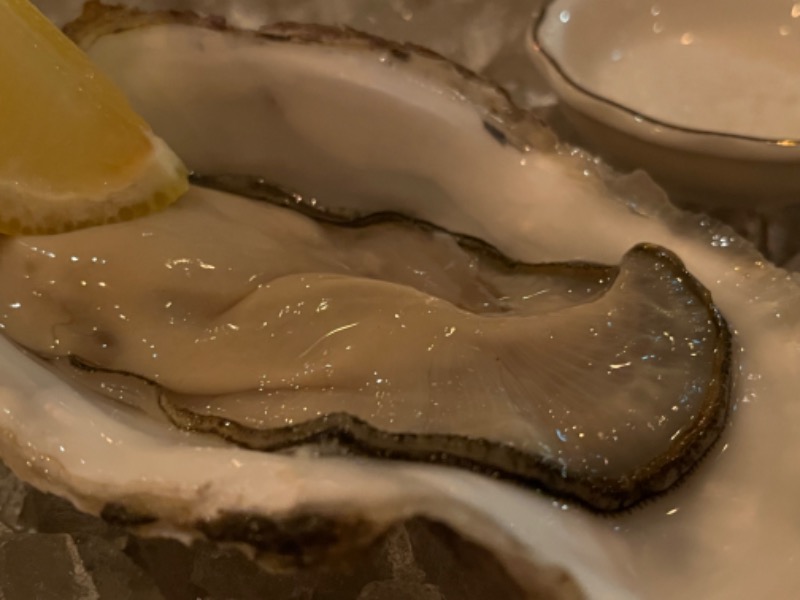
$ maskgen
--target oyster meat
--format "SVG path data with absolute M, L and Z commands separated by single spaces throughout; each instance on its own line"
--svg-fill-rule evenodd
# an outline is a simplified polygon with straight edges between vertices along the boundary
M 455 238 L 431 226 L 390 215 L 374 215 L 346 225 L 324 225 L 286 208 L 195 188 L 175 209 L 130 222 L 54 236 L 8 239 L 0 248 L 0 305 L 12 308 L 0 315 L 4 334 L 39 356 L 68 357 L 88 370 L 136 376 L 114 387 L 106 380 L 98 387 L 137 406 L 148 390 L 133 390 L 137 378 L 145 379 L 173 421 L 189 430 L 211 432 L 254 449 L 275 450 L 329 438 L 377 455 L 459 464 L 510 476 L 600 510 L 624 508 L 675 484 L 711 446 L 726 423 L 730 342 L 728 329 L 704 290 L 667 250 L 641 245 L 626 253 L 618 270 L 590 265 L 518 265 L 475 239 Z
M 146 533 L 244 544 L 264 560 L 293 565 L 322 561 L 366 548 L 393 524 L 414 515 L 441 522 L 492 552 L 525 597 L 741 597 L 778 591 L 797 579 L 791 562 L 799 543 L 786 526 L 797 490 L 782 483 L 798 474 L 790 450 L 798 415 L 793 401 L 797 284 L 722 225 L 675 210 L 644 176 L 614 177 L 581 152 L 561 147 L 545 127 L 515 109 L 498 89 L 430 52 L 339 29 L 283 24 L 248 33 L 210 17 L 141 12 L 92 5 L 68 30 L 127 92 L 135 107 L 208 184 L 259 196 L 262 178 L 292 191 L 291 202 L 327 221 L 351 221 L 350 227 L 311 221 L 285 209 L 196 187 L 175 209 L 143 221 L 49 238 L 5 240 L 2 251 L 4 324 L 8 334 L 39 356 L 55 360 L 57 372 L 3 339 L 0 454 L 20 476 L 110 520 Z M 497 435 L 496 421 L 460 414 L 424 421 L 379 414 L 341 380 L 348 402 L 326 386 L 324 362 L 314 362 L 308 374 L 286 365 L 284 379 L 309 375 L 296 412 L 271 417 L 260 388 L 262 371 L 239 359 L 222 365 L 189 348 L 247 338 L 240 324 L 271 282 L 292 283 L 286 323 L 312 324 L 309 334 L 275 348 L 267 338 L 247 343 L 280 363 L 290 351 L 316 361 L 348 339 L 361 344 L 361 360 L 377 360 L 390 381 L 404 380 L 411 393 L 385 396 L 387 409 L 421 395 L 418 379 L 399 372 L 397 356 L 372 350 L 376 341 L 354 327 L 327 336 L 336 328 L 367 318 L 395 344 L 423 356 L 436 384 L 464 381 L 443 396 L 471 408 L 489 398 L 478 390 L 504 387 L 501 405 L 520 412 L 519 381 L 548 379 L 535 352 L 566 365 L 564 384 L 579 383 L 570 398 L 582 408 L 600 398 L 645 397 L 657 407 L 624 441 L 658 440 L 650 453 L 620 449 L 600 486 L 586 473 L 607 465 L 557 453 L 601 449 L 605 424 L 592 418 L 578 444 L 559 427 L 542 426 L 548 393 L 531 421 L 499 415 L 507 428 Z M 203 253 L 148 255 L 146 240 L 164 224 L 204 208 L 216 227 L 232 226 L 225 212 L 270 214 L 284 243 L 267 250 L 285 257 L 264 276 L 205 252 L 227 252 L 207 221 L 163 238 L 197 237 Z M 307 435 L 318 416 L 338 444 L 373 455 L 380 440 L 391 439 L 382 450 L 398 458 L 418 458 L 414 442 L 449 440 L 445 446 L 423 446 L 438 462 L 476 465 L 535 483 L 534 491 L 447 466 L 308 452 L 257 452 L 248 448 L 285 446 L 275 435 L 290 434 L 290 445 L 320 440 Z M 623 515 L 600 518 L 577 505 L 616 509 L 642 499 L 640 479 L 620 496 L 621 482 L 668 447 L 673 434 L 692 459 L 659 466 L 657 492 L 681 479 L 683 486 Z M 207 312 L 208 322 L 173 349 L 174 375 L 156 366 L 174 338 L 157 319 L 186 319 L 189 302 L 157 277 L 168 272 L 177 278 L 216 281 L 189 312 Z M 435 342 L 457 358 L 441 368 L 441 356 L 399 330 L 397 305 L 436 332 Z M 292 231 L 307 241 L 336 236 L 336 244 L 317 247 L 311 289 L 288 263 L 307 271 L 306 258 L 291 250 Z M 425 255 L 429 278 L 392 264 L 387 282 L 375 282 L 371 262 L 402 254 L 413 266 L 416 252 Z M 472 361 L 477 353 L 514 363 L 513 379 L 501 379 Z M 315 328 L 316 310 L 330 296 L 326 310 L 342 310 L 342 320 Z M 392 243 L 389 251 L 365 252 L 360 243 L 371 233 Z M 454 236 L 430 226 L 366 216 L 389 211 L 444 228 Z M 639 432 L 662 417 L 674 428 L 665 437 Z M 620 305 L 611 327 L 595 344 L 591 330 Z M 386 315 L 360 303 L 367 294 L 381 296 L 391 308 Z M 135 337 L 122 339 L 109 324 L 132 317 Z M 356 409 L 360 425 L 323 418 Z M 234 235 L 248 240 L 257 219 L 246 217 Z M 643 339 L 659 365 L 650 368 L 636 344 Z M 451 444 L 448 436 L 466 427 L 472 442 Z M 315 413 L 328 401 L 345 402 L 307 420 L 303 405 Z M 354 285 L 337 296 L 327 286 L 345 280 Z M 535 459 L 507 461 L 508 447 Z M 144 310 L 149 301 L 160 303 L 161 318 Z M 732 359 L 734 381 L 726 391 L 726 367 Z M 156 278 L 137 287 L 137 271 Z M 232 388 L 225 384 L 232 371 L 242 376 Z M 602 360 L 599 379 L 587 364 Z M 255 404 L 258 419 L 238 408 Z M 728 356 L 727 327 L 733 332 L 732 356 Z M 298 301 L 310 303 L 292 321 Z M 363 217 L 375 221 L 368 227 L 353 227 Z M 507 444 L 507 430 L 523 432 Z M 236 287 L 231 300 L 217 292 Z M 549 334 L 571 342 L 550 344 Z M 92 309 L 104 317 L 83 319 Z M 448 345 L 463 334 L 464 346 Z

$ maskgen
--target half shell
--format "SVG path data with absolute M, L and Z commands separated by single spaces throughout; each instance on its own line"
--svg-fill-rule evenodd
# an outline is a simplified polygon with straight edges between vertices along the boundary
M 436 56 L 345 33 L 323 35 L 327 30 L 283 27 L 264 32 L 301 50 L 299 56 L 282 56 L 280 63 L 292 67 L 276 72 L 264 56 L 248 63 L 261 77 L 234 76 L 227 62 L 228 52 L 242 52 L 240 38 L 223 35 L 184 47 L 204 69 L 191 77 L 176 59 L 182 54 L 170 26 L 115 52 L 100 37 L 90 51 L 127 91 L 135 105 L 192 167 L 207 174 L 269 174 L 307 198 L 316 197 L 344 212 L 404 208 L 404 212 L 489 241 L 507 254 L 529 262 L 575 259 L 617 263 L 627 249 L 642 241 L 669 246 L 706 285 L 736 331 L 740 357 L 735 396 L 741 400 L 727 441 L 681 490 L 631 515 L 605 521 L 536 494 L 470 474 L 437 467 L 258 454 L 169 430 L 129 410 L 96 402 L 92 395 L 65 389 L 64 382 L 4 342 L 2 413 L 2 455 L 18 473 L 90 510 L 153 532 L 189 536 L 200 533 L 273 551 L 267 531 L 297 532 L 293 524 L 317 523 L 317 531 L 338 531 L 321 554 L 365 544 L 396 519 L 420 514 L 445 523 L 491 549 L 529 594 L 559 592 L 537 564 L 567 568 L 591 598 L 672 597 L 679 591 L 699 597 L 733 597 L 794 580 L 791 557 L 798 544 L 784 525 L 797 491 L 780 485 L 762 465 L 770 463 L 787 479 L 797 480 L 796 460 L 761 441 L 777 438 L 790 445 L 797 411 L 791 399 L 797 348 L 788 338 L 791 331 L 773 324 L 795 321 L 796 282 L 765 263 L 726 229 L 675 211 L 646 181 L 604 179 L 592 161 L 578 153 L 558 152 L 548 132 L 513 109 L 498 91 Z M 757 521 L 745 540 L 740 529 L 743 510 Z M 741 576 L 741 560 L 749 562 L 759 579 Z M 263 82 L 274 74 L 278 82 L 265 90 Z M 229 535 L 237 531 L 257 532 L 249 537 Z M 688 555 L 689 565 L 669 564 Z M 173 85 L 177 68 L 184 85 Z M 248 114 L 246 122 L 230 116 Z

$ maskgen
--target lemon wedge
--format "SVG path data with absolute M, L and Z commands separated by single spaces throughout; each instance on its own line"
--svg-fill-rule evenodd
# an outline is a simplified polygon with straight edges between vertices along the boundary
M 0 233 L 11 234 L 52 233 L 137 217 L 170 204 L 188 189 L 187 171 L 180 160 L 131 108 L 123 95 L 88 59 L 78 48 L 26 0 L 0 0 L 0 184 Z

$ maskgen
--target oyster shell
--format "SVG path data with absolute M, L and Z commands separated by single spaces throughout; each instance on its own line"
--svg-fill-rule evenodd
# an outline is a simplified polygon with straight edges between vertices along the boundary
M 257 454 L 168 429 L 123 406 L 109 406 L 84 391 L 68 390 L 60 379 L 3 341 L 2 454 L 15 470 L 41 486 L 71 498 L 83 508 L 149 531 L 191 537 L 199 530 L 224 540 L 270 544 L 269 531 L 298 532 L 292 524 L 322 523 L 315 530 L 339 533 L 317 551 L 328 555 L 367 542 L 401 516 L 421 514 L 446 523 L 492 550 L 529 593 L 559 593 L 558 583 L 541 564 L 567 567 L 587 595 L 599 598 L 699 596 L 735 597 L 780 590 L 795 578 L 791 558 L 797 539 L 785 526 L 795 496 L 762 467 L 769 462 L 788 478 L 798 473 L 791 456 L 761 442 L 767 437 L 790 443 L 797 416 L 790 390 L 797 347 L 786 339 L 793 331 L 773 324 L 796 320 L 797 282 L 768 264 L 726 229 L 675 211 L 650 186 L 603 178 L 584 155 L 556 152 L 549 134 L 514 111 L 494 89 L 435 57 L 407 48 L 398 56 L 380 42 L 371 60 L 359 61 L 348 52 L 347 33 L 325 40 L 325 52 L 282 73 L 285 78 L 306 66 L 317 79 L 308 93 L 279 103 L 301 133 L 278 139 L 284 153 L 264 150 L 265 133 L 280 131 L 267 108 L 278 103 L 253 101 L 276 96 L 259 92 L 264 80 L 226 81 L 225 47 L 189 43 L 186 56 L 201 54 L 206 74 L 187 88 L 155 87 L 147 79 L 180 52 L 163 53 L 157 44 L 177 41 L 171 35 L 116 54 L 127 65 L 120 79 L 139 108 L 191 165 L 210 173 L 280 173 L 280 180 L 309 197 L 318 196 L 345 212 L 394 208 L 400 200 L 408 213 L 487 240 L 507 254 L 529 262 L 577 259 L 616 263 L 631 246 L 643 241 L 669 246 L 709 288 L 738 335 L 737 412 L 724 443 L 682 489 L 630 515 L 602 521 L 560 502 L 463 472 L 438 467 Z M 305 179 L 294 160 L 308 160 L 308 147 L 326 149 L 327 159 L 314 161 L 321 169 Z M 99 39 L 93 49 L 111 72 L 114 54 Z M 327 81 L 325 127 L 313 98 Z M 237 143 L 235 156 L 218 150 L 225 139 Z M 277 28 L 276 35 L 297 40 L 298 29 Z M 346 78 L 329 77 L 342 64 L 349 64 Z M 193 126 L 187 115 L 203 114 L 203 129 Z M 303 42 L 313 50 L 322 32 L 318 30 Z M 425 157 L 419 140 L 439 142 Z M 276 65 L 258 60 L 253 65 L 271 73 Z M 741 575 L 744 559 L 758 578 Z M 171 97 L 156 97 L 152 89 L 170 89 Z M 377 97 L 386 98 L 379 112 L 372 105 Z M 249 114 L 244 126 L 230 115 Z M 382 127 L 382 139 L 364 132 Z M 385 194 L 387 180 L 398 195 Z M 176 72 L 167 70 L 162 75 L 167 83 Z M 249 538 L 227 534 L 249 530 Z M 283 80 L 277 91 L 293 89 Z M 171 66 L 186 77 L 179 61 Z M 129 59 L 141 60 L 139 73 Z

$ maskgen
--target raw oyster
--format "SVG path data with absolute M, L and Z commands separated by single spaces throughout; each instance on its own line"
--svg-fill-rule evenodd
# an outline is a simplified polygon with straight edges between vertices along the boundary
M 440 199 L 455 198 L 444 211 L 430 202 L 430 187 L 419 186 L 421 200 L 409 207 L 416 215 L 489 240 L 506 253 L 527 261 L 583 259 L 616 264 L 627 249 L 644 240 L 673 248 L 708 287 L 737 332 L 739 363 L 736 398 L 741 400 L 726 442 L 681 490 L 631 515 L 612 520 L 599 520 L 533 494 L 450 469 L 257 455 L 170 432 L 124 409 L 93 403 L 91 395 L 64 390 L 62 382 L 5 345 L 3 412 L 3 454 L 18 472 L 98 513 L 157 531 L 189 535 L 196 527 L 212 533 L 221 514 L 235 513 L 254 539 L 268 540 L 269 525 L 312 522 L 286 516 L 327 516 L 330 522 L 366 525 L 346 529 L 347 533 L 380 529 L 400 515 L 425 514 L 447 523 L 492 549 L 519 580 L 534 589 L 543 574 L 530 563 L 565 566 L 590 597 L 732 597 L 779 591 L 795 580 L 791 559 L 797 537 L 786 526 L 796 495 L 763 467 L 768 462 L 787 477 L 797 476 L 793 457 L 758 441 L 778 437 L 789 445 L 797 415 L 790 397 L 796 348 L 773 322 L 795 320 L 796 283 L 770 267 L 726 230 L 675 212 L 647 185 L 636 189 L 629 181 L 606 183 L 582 156 L 557 154 L 543 142 L 548 136 L 506 124 L 514 114 L 482 83 L 463 78 L 448 65 L 407 50 L 409 69 L 439 65 L 432 80 L 421 76 L 403 88 L 408 107 L 429 105 L 409 91 L 426 92 L 456 127 L 441 127 L 434 138 L 442 142 L 421 180 L 439 182 Z M 371 194 L 359 192 L 356 175 L 374 167 L 401 174 L 417 167 L 412 143 L 401 135 L 408 126 L 391 102 L 384 108 L 399 119 L 392 136 L 401 152 L 394 156 L 352 127 L 337 135 L 349 101 L 331 112 L 333 137 L 321 137 L 336 156 L 336 145 L 353 142 L 338 181 L 351 193 L 336 199 L 344 209 L 364 209 Z M 190 111 L 177 90 L 174 98 L 153 98 L 166 112 L 158 127 L 183 154 L 210 157 L 218 135 L 236 127 L 225 119 L 239 112 L 259 86 L 251 80 L 233 97 L 214 96 L 222 73 L 211 72 L 199 96 L 211 106 L 201 129 L 180 130 Z M 207 161 L 205 172 L 259 173 L 257 111 L 241 129 L 241 164 Z M 348 83 L 363 92 L 380 89 L 396 77 L 396 62 Z M 487 116 L 495 137 L 534 147 L 526 153 L 491 140 L 481 116 Z M 477 105 L 462 101 L 453 90 L 479 89 Z M 455 164 L 475 165 L 475 169 L 454 169 L 436 157 L 454 157 Z M 219 53 L 209 52 L 202 61 L 224 69 Z M 757 578 L 742 573 L 741 561 L 746 559 Z M 158 60 L 144 63 L 151 72 L 168 55 L 159 54 Z M 362 107 L 353 93 L 353 118 Z M 428 124 L 448 120 L 433 113 Z M 265 488 L 264 480 L 283 483 Z M 231 102 L 231 113 L 219 108 Z
M 728 417 L 729 333 L 725 322 L 708 303 L 708 294 L 667 250 L 640 244 L 625 255 L 618 270 L 591 265 L 527 265 L 514 263 L 475 239 L 455 238 L 440 229 L 393 215 L 375 215 L 337 225 L 319 223 L 290 209 L 196 188 L 173 210 L 130 222 L 62 235 L 7 240 L 0 248 L 0 305 L 13 308 L 0 314 L 0 324 L 7 336 L 38 355 L 69 357 L 86 370 L 117 374 L 115 386 L 102 376 L 100 390 L 138 406 L 152 393 L 174 422 L 189 430 L 213 433 L 252 449 L 277 450 L 329 439 L 374 455 L 456 464 L 505 475 L 601 510 L 625 508 L 676 483 L 715 442 Z M 133 247 L 138 257 L 135 265 L 126 265 Z M 139 378 L 151 383 L 140 390 Z

